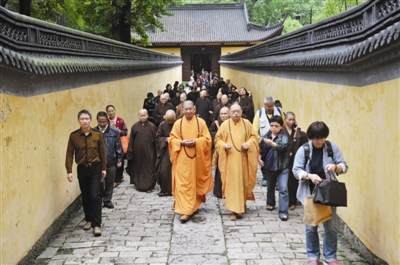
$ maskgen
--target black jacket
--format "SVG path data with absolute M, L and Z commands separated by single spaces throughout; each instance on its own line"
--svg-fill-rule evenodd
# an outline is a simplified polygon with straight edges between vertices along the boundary
M 117 162 L 122 162 L 123 158 L 123 153 L 122 146 L 119 133 L 117 129 L 113 127 L 110 126 L 109 125 L 103 134 L 103 137 L 106 151 L 107 163 L 107 167 L 116 166 Z M 100 132 L 102 130 L 97 125 L 96 130 L 97 128 Z
M 265 163 L 269 151 L 273 153 L 273 158 L 272 165 L 273 169 L 269 168 L 265 168 L 267 164 L 263 168 L 262 166 L 262 171 L 266 170 L 275 171 L 279 171 L 288 168 L 289 164 L 290 154 L 290 145 L 288 136 L 281 130 L 274 140 L 272 141 L 278 145 L 273 148 L 269 149 L 267 143 L 266 145 L 262 139 L 260 142 L 259 147 L 261 158 Z M 262 137 L 265 138 L 272 139 L 272 132 L 269 130 L 267 134 Z

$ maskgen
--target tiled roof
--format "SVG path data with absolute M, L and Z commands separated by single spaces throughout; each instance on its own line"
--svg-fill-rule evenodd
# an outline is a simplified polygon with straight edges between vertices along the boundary
M 273 37 L 281 35 L 283 27 L 283 22 L 270 27 L 266 27 L 249 22 L 247 12 L 246 6 L 242 4 L 220 5 L 209 4 L 205 5 L 197 4 L 199 5 L 186 5 L 182 7 L 174 7 L 169 9 L 175 16 L 165 16 L 160 19 L 164 26 L 165 31 L 163 32 L 158 29 L 154 30 L 147 30 L 150 38 L 150 42 L 154 44 L 169 43 L 213 43 L 218 42 L 222 43 L 263 41 Z

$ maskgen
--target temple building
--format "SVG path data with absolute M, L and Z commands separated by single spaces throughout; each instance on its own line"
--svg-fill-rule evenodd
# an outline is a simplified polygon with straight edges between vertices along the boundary
M 165 31 L 149 28 L 147 31 L 152 45 L 151 49 L 175 55 L 181 55 L 184 62 L 182 66 L 182 76 L 183 80 L 188 80 L 193 69 L 196 76 L 203 69 L 206 71 L 220 74 L 220 66 L 218 62 L 221 55 L 232 53 L 243 49 L 247 47 L 281 35 L 283 28 L 283 22 L 269 27 L 267 27 L 250 22 L 245 2 L 243 0 L 237 3 L 227 4 L 188 4 L 177 7 L 170 7 L 169 10 L 174 16 L 165 16 L 160 19 L 164 26 Z

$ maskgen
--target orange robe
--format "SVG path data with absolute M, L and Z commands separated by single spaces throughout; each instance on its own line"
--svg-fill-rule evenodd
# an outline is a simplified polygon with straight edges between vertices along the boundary
M 255 200 L 253 190 L 255 186 L 258 163 L 259 148 L 257 132 L 253 128 L 252 124 L 246 119 L 242 119 L 235 125 L 231 118 L 222 123 L 215 138 L 215 148 L 218 155 L 218 166 L 220 171 L 222 183 L 222 197 L 226 199 L 225 204 L 227 210 L 240 214 L 245 213 L 245 205 L 247 200 Z M 248 144 L 248 150 L 244 152 L 239 152 L 244 142 Z M 229 151 L 225 150 L 225 143 L 233 146 Z
M 200 207 L 201 203 L 206 201 L 206 194 L 212 190 L 214 185 L 211 169 L 211 154 L 212 146 L 211 137 L 206 124 L 203 119 L 193 116 L 190 124 L 185 116 L 175 122 L 170 135 L 168 145 L 172 167 L 172 193 L 175 199 L 174 206 L 176 212 L 182 214 L 191 215 Z M 181 146 L 181 141 L 195 139 L 196 143 L 194 147 Z

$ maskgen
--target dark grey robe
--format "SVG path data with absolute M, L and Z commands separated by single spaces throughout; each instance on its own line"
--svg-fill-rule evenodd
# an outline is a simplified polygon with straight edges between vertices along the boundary
M 246 98 L 240 98 L 242 97 L 237 98 L 237 100 L 242 109 L 243 113 L 250 122 L 252 123 L 254 118 L 254 106 L 252 98 L 248 96 L 244 97 Z
M 218 158 L 217 161 L 217 165 L 215 169 L 214 184 L 213 194 L 218 198 L 222 198 L 222 182 L 220 172 L 218 166 Z M 212 121 L 212 122 L 209 128 L 209 131 L 212 138 L 213 148 L 212 153 L 214 157 L 214 152 L 215 148 L 214 145 L 215 135 L 217 134 L 219 127 L 222 123 L 223 122 L 219 119 L 216 121 Z M 218 125 L 217 127 L 216 123 L 217 121 Z
M 169 136 L 172 129 L 173 123 L 171 126 L 168 122 L 164 121 L 160 123 L 157 131 L 156 138 L 157 153 L 156 166 L 157 181 L 160 186 L 161 192 L 168 195 L 172 194 L 172 165 L 170 161 L 169 153 L 168 148 L 168 144 L 166 140 Z
M 196 113 L 202 118 L 203 118 L 207 125 L 208 127 L 210 124 L 210 115 L 209 111 L 213 111 L 212 106 L 212 104 L 209 99 L 204 97 L 205 98 L 201 98 L 197 99 L 195 106 L 196 106 Z
M 165 113 L 170 109 L 175 111 L 175 107 L 169 102 L 167 102 L 163 105 L 162 103 L 157 104 L 153 112 L 154 124 L 157 126 L 163 121 Z
M 139 121 L 132 126 L 130 136 L 130 140 L 126 156 L 128 163 L 127 172 L 131 178 L 131 184 L 135 184 L 135 187 L 140 191 L 147 191 L 153 189 L 156 182 L 155 165 L 156 151 L 155 142 L 157 129 L 151 122 L 147 121 L 143 124 Z

